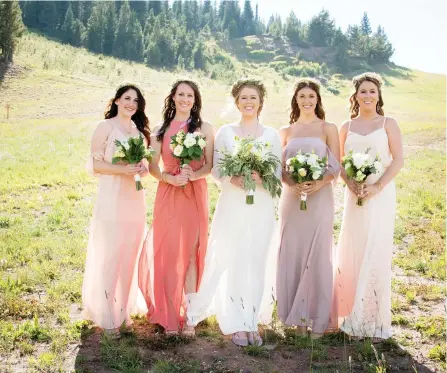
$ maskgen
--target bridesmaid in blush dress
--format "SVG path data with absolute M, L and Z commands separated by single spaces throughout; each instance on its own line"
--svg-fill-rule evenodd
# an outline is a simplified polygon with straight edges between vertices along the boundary
M 403 165 L 403 149 L 401 133 L 395 120 L 384 116 L 381 87 L 383 82 L 378 74 L 366 73 L 353 78 L 355 91 L 351 97 L 351 120 L 345 123 L 340 130 L 340 142 L 342 155 L 351 150 L 364 153 L 370 147 L 369 154 L 380 157 L 385 171 L 381 174 L 373 174 L 368 177 L 365 184 L 358 184 L 348 179 L 343 168 L 341 175 L 347 185 L 344 202 L 344 212 L 337 251 L 337 281 L 336 285 L 339 321 L 341 329 L 349 335 L 357 337 L 368 337 L 376 341 L 389 338 L 391 334 L 391 268 L 395 212 L 396 208 L 396 195 L 394 179 Z M 356 206 L 357 197 L 364 198 L 363 206 Z
M 319 82 L 313 79 L 300 79 L 296 85 L 291 105 L 290 125 L 281 129 L 280 134 L 283 150 L 283 161 L 293 157 L 300 151 L 305 153 L 314 151 L 320 158 L 328 156 L 328 165 L 322 180 L 300 183 L 295 183 L 284 170 L 283 175 L 283 193 L 281 197 L 279 209 L 280 243 L 277 277 L 277 291 L 278 315 L 281 321 L 290 326 L 298 326 L 297 334 L 306 334 L 309 327 L 312 331 L 313 337 L 318 337 L 330 327 L 336 327 L 336 317 L 330 313 L 333 308 L 333 236 L 334 202 L 332 181 L 337 179 L 339 171 L 339 144 L 337 127 L 333 124 L 325 121 L 325 114 L 321 99 Z M 301 194 L 307 194 L 307 210 L 300 210 Z
M 185 325 L 186 312 L 185 295 L 197 291 L 200 284 L 207 244 L 208 232 L 208 191 L 205 177 L 210 173 L 212 165 L 214 134 L 213 126 L 201 118 L 202 101 L 197 84 L 189 80 L 178 80 L 173 86 L 165 101 L 163 112 L 163 123 L 155 128 L 153 132 L 152 143 L 155 153 L 150 164 L 150 172 L 159 182 L 154 206 L 153 223 L 140 259 L 139 270 L 139 284 L 147 304 L 149 321 L 163 326 L 168 335 L 176 335 L 181 329 L 186 336 L 194 336 L 194 328 Z M 187 166 L 180 168 L 180 161 L 172 155 L 170 144 L 171 138 L 181 130 L 192 133 L 199 130 L 205 136 L 207 144 L 202 159 L 198 161 L 193 161 Z M 159 167 L 160 157 L 163 163 L 163 173 Z
M 112 158 L 116 151 L 115 140 L 125 141 L 130 137 L 144 136 L 145 144 L 149 145 L 149 121 L 145 114 L 145 101 L 138 87 L 129 84 L 119 87 L 105 114 L 105 120 L 99 123 L 92 136 L 91 154 L 87 164 L 87 169 L 91 174 L 99 177 L 98 193 L 91 223 L 82 293 L 83 307 L 83 316 L 114 335 L 122 323 L 129 320 L 131 312 L 135 309 L 138 290 L 138 285 L 136 272 L 138 257 L 142 247 L 146 233 L 146 203 L 144 190 L 137 191 L 133 175 L 139 174 L 143 176 L 149 174 L 145 163 L 134 165 L 112 164 Z

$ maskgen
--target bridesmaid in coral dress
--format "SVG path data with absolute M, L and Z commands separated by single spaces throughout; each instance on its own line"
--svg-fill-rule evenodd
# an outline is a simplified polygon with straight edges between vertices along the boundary
M 139 285 L 147 302 L 149 320 L 164 327 L 167 335 L 175 335 L 183 329 L 183 335 L 194 336 L 194 328 L 186 325 L 185 294 L 196 292 L 200 283 L 207 244 L 208 230 L 208 192 L 205 177 L 210 173 L 212 165 L 214 130 L 212 125 L 202 120 L 201 116 L 202 100 L 197 84 L 189 80 L 178 80 L 173 86 L 165 101 L 163 112 L 163 123 L 153 130 L 152 144 L 155 154 L 150 165 L 150 172 L 159 182 L 154 206 L 153 223 L 140 259 L 139 270 Z M 207 143 L 202 160 L 191 162 L 189 166 L 181 168 L 179 160 L 173 156 L 170 146 L 171 137 L 180 131 L 191 132 L 200 131 L 206 138 Z M 163 163 L 163 173 L 159 167 L 160 156 Z
M 400 129 L 394 119 L 384 116 L 382 95 L 381 91 L 382 81 L 378 74 L 366 73 L 353 78 L 355 91 L 351 97 L 351 120 L 345 123 L 340 130 L 341 155 L 345 154 L 351 149 L 355 152 L 364 152 L 369 148 L 369 154 L 380 157 L 385 171 L 381 174 L 373 174 L 368 177 L 365 184 L 357 184 L 346 177 L 346 172 L 342 169 L 341 175 L 347 185 L 344 204 L 344 212 L 337 251 L 337 281 L 336 286 L 339 322 L 342 330 L 351 336 L 372 338 L 374 341 L 391 337 L 391 268 L 395 212 L 396 208 L 396 193 L 394 179 L 403 165 L 403 147 Z M 356 206 L 358 196 L 365 199 L 363 206 Z
M 331 312 L 333 308 L 333 237 L 334 201 L 332 181 L 336 180 L 340 169 L 339 162 L 339 143 L 337 126 L 325 121 L 325 112 L 321 101 L 319 81 L 303 78 L 297 82 L 291 104 L 290 125 L 282 128 L 280 134 L 283 147 L 283 162 L 297 155 L 298 151 L 305 153 L 314 151 L 320 158 L 328 156 L 328 165 L 322 180 L 300 183 L 295 183 L 285 171 L 283 175 L 283 191 L 279 205 L 280 247 L 278 260 L 277 283 L 278 316 L 286 325 L 297 326 L 297 334 L 306 334 L 308 326 L 312 331 L 312 337 L 319 337 L 330 327 L 337 328 L 336 318 Z M 307 210 L 300 210 L 300 200 L 303 193 L 307 194 Z
M 130 137 L 143 135 L 147 146 L 150 140 L 149 121 L 145 114 L 145 101 L 139 89 L 132 84 L 119 87 L 105 114 L 105 120 L 99 123 L 92 136 L 91 153 L 87 166 L 89 173 L 99 177 L 99 188 L 90 228 L 84 279 L 82 290 L 83 316 L 114 335 L 124 321 L 129 321 L 130 315 L 136 304 L 138 285 L 136 272 L 138 259 L 146 234 L 146 203 L 144 190 L 136 191 L 133 174 L 148 175 L 148 170 L 144 163 L 134 165 L 112 164 L 112 157 L 116 151 L 115 140 L 125 141 Z

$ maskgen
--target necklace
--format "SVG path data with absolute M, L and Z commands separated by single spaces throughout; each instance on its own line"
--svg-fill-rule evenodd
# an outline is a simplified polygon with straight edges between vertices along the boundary
M 246 134 L 243 127 L 239 121 L 239 125 L 241 129 L 241 132 L 244 138 L 251 138 L 252 136 L 252 134 L 248 133 Z M 259 122 L 257 122 L 256 127 L 256 129 L 253 135 L 253 137 L 257 137 L 256 136 L 258 132 L 259 126 Z
M 132 133 L 132 128 L 136 128 L 137 126 L 133 123 L 132 122 L 131 129 L 130 130 L 126 130 L 126 134 L 129 135 Z

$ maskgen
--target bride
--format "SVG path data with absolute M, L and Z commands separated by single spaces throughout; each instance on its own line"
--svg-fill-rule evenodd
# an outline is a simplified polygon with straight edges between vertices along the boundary
M 271 151 L 281 160 L 281 148 L 279 136 L 275 129 L 261 125 L 258 118 L 263 106 L 266 90 L 261 81 L 244 79 L 233 84 L 232 93 L 241 115 L 239 123 L 225 125 L 217 132 L 215 140 L 215 150 L 212 174 L 221 189 L 212 224 L 202 280 L 198 292 L 187 295 L 187 309 L 188 325 L 193 326 L 209 316 L 215 315 L 223 334 L 232 334 L 232 341 L 241 347 L 250 344 L 262 345 L 262 340 L 258 333 L 258 323 L 269 323 L 273 309 L 275 281 L 276 251 L 277 245 L 275 240 L 277 227 L 274 201 L 267 190 L 262 187 L 262 179 L 257 172 L 252 172 L 252 178 L 257 184 L 253 206 L 245 203 L 246 192 L 243 188 L 243 176 L 220 177 L 218 163 L 222 156 L 221 151 L 233 151 L 235 144 L 235 137 L 256 139 L 261 142 L 269 142 L 272 146 Z M 280 166 L 277 172 L 279 177 L 281 171 Z

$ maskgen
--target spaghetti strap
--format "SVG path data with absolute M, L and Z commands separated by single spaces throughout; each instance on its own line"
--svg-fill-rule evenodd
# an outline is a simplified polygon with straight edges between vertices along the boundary
M 352 120 L 350 120 L 349 123 L 348 127 L 348 131 L 350 131 L 350 127 L 351 127 Z
M 382 128 L 384 128 L 386 121 L 387 117 L 385 115 L 383 123 Z

